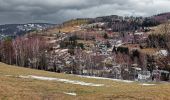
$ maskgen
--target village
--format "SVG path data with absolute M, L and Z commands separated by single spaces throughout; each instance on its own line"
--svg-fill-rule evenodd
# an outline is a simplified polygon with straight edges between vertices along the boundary
M 156 35 L 151 35 L 153 34 L 149 33 L 155 30 L 150 27 L 145 27 L 143 28 L 139 27 L 133 31 L 123 31 L 129 26 L 126 22 L 122 22 L 125 24 L 116 24 L 117 21 L 123 21 L 119 18 L 112 21 L 113 25 L 108 28 L 108 23 L 102 22 L 96 22 L 96 23 L 72 26 L 72 29 L 68 31 L 63 31 L 60 29 L 55 33 L 50 36 L 44 38 L 48 38 L 48 43 L 51 47 L 51 49 L 47 51 L 47 56 L 49 60 L 48 69 L 49 70 L 60 73 L 74 74 L 91 76 L 102 77 L 117 79 L 128 80 L 132 80 L 144 82 L 149 82 L 153 81 L 156 82 L 165 81 L 169 81 L 170 77 L 170 63 L 168 59 L 169 52 L 165 45 L 166 45 L 165 41 L 161 40 L 160 44 L 155 42 L 157 38 L 156 37 L 154 41 L 154 36 L 160 36 Z M 137 20 L 142 20 L 141 18 Z

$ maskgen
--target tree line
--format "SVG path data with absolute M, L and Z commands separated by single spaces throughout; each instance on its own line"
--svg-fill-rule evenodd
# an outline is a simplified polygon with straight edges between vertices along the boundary
M 27 67 L 29 66 L 30 68 L 41 69 L 45 70 L 46 68 L 46 60 L 45 60 L 47 56 L 46 55 L 46 51 L 47 46 L 45 42 L 42 38 L 38 37 L 17 37 L 16 39 L 6 38 L 5 39 L 0 41 L 0 61 L 8 64 L 13 65 L 13 64 L 19 66 Z

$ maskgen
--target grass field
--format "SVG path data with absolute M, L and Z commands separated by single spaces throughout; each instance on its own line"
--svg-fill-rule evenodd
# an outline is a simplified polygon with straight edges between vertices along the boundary
M 152 86 L 145 86 L 140 84 L 142 83 L 132 82 L 133 83 L 120 82 L 107 79 L 102 79 L 84 78 L 73 75 L 60 74 L 43 71 L 36 70 L 12 66 L 1 63 L 0 64 L 0 99 L 3 100 L 170 100 L 170 84 L 168 83 L 157 84 Z M 85 86 L 77 84 L 74 84 L 56 81 L 32 79 L 30 78 L 24 78 L 18 77 L 21 75 L 25 76 L 29 75 L 33 75 L 47 77 L 65 79 L 81 81 L 88 83 L 101 84 L 105 84 L 102 86 Z

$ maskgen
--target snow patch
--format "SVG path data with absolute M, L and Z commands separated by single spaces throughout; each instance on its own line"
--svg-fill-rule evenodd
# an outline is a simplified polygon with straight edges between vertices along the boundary
M 28 78 L 40 80 L 49 81 L 55 81 L 67 83 L 72 84 L 78 85 L 89 86 L 97 87 L 104 86 L 104 84 L 100 84 L 88 83 L 81 81 L 74 80 L 62 79 L 58 78 L 44 77 L 31 75 L 25 76 L 23 76 L 22 75 L 18 77 L 23 78 Z
M 136 32 L 135 35 L 143 35 L 145 33 L 141 32 Z
M 160 51 L 155 54 L 157 55 L 168 56 L 168 51 L 166 50 L 160 50 Z
M 133 81 L 127 80 L 115 79 L 111 79 L 111 80 L 119 82 L 130 83 L 135 82 Z
M 65 94 L 73 96 L 77 96 L 77 94 L 75 93 L 70 93 L 64 92 L 64 94 Z
M 116 79 L 106 78 L 100 77 L 88 76 L 76 75 L 79 77 L 86 78 L 97 79 L 104 80 L 108 80 L 120 82 L 131 83 L 135 81 L 126 80 Z
M 14 75 L 4 75 L 7 77 L 12 77 Z
M 150 84 L 144 83 L 139 85 L 148 86 L 153 86 L 157 84 Z

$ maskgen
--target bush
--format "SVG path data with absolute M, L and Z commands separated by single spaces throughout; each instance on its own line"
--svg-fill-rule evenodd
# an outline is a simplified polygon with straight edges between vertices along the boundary
M 118 47 L 117 50 L 117 52 L 124 53 L 125 54 L 129 54 L 129 50 L 128 47 Z

